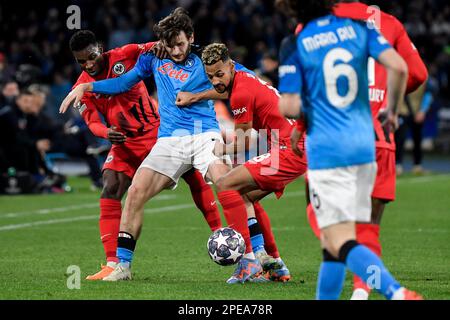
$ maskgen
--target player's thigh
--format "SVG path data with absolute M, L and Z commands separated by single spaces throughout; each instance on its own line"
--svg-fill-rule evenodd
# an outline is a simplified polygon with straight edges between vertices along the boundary
M 241 165 L 234 168 L 230 171 L 218 179 L 215 184 L 218 192 L 228 190 L 234 190 L 238 191 L 242 194 L 258 189 L 258 185 L 257 185 L 248 169 L 245 166 Z
M 223 142 L 223 139 L 220 133 L 216 132 L 206 132 L 194 136 L 193 151 L 194 149 L 193 160 L 193 166 L 205 177 L 207 181 L 211 181 L 214 183 L 224 174 L 231 170 L 231 162 L 230 157 L 226 155 L 219 157 L 214 154 L 214 147 L 217 142 Z
M 101 198 L 116 199 L 120 200 L 123 196 L 127 190 L 131 183 L 131 178 L 124 173 L 116 171 L 109 169 L 105 169 L 103 172 L 103 184 L 104 182 Z
M 244 196 L 248 198 L 251 202 L 256 202 L 263 199 L 263 198 L 272 193 L 271 191 L 265 191 L 258 189 L 259 190 L 254 190 L 246 193 Z
M 175 188 L 180 177 L 187 171 L 192 168 L 191 153 L 191 144 L 190 146 L 191 136 L 183 136 L 181 137 L 169 137 L 159 138 L 146 158 L 144 159 L 139 168 L 146 168 L 166 176 L 172 180 L 170 187 Z
M 163 190 L 171 186 L 173 182 L 171 178 L 150 168 L 146 167 L 140 167 L 133 178 L 129 191 L 127 199 L 130 197 L 136 198 L 137 201 L 145 202 Z

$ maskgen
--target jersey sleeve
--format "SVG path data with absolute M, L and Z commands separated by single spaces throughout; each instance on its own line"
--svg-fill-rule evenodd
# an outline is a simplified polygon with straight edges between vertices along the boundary
M 77 109 L 92 133 L 96 136 L 102 138 L 106 139 L 107 137 L 108 128 L 106 126 L 102 121 L 98 113 L 98 111 L 91 99 L 92 99 L 93 95 L 91 94 L 86 94 L 81 101 L 81 106 Z
M 294 34 L 284 39 L 281 45 L 279 57 L 280 63 L 278 70 L 279 80 L 279 87 L 278 89 L 280 93 L 296 93 L 300 94 L 302 85 L 301 66 L 297 49 L 297 38 Z
M 425 82 L 428 76 L 428 72 L 426 67 L 418 51 L 410 39 L 406 31 L 401 23 L 397 19 L 396 21 L 398 33 L 395 40 L 394 47 L 401 57 L 404 59 L 408 66 L 408 78 L 406 92 L 409 93 L 415 91 L 419 86 Z
M 134 59 L 135 60 L 137 60 L 140 55 L 145 53 L 151 50 L 152 48 L 156 43 L 157 42 L 147 42 L 149 43 L 137 44 L 129 44 L 122 47 L 122 49 L 125 55 Z
M 140 81 L 148 77 L 152 74 L 152 65 L 154 62 L 155 55 L 151 54 L 142 54 L 139 58 L 134 68 L 129 71 L 120 77 L 104 80 L 93 82 L 93 92 L 102 94 L 106 94 L 111 95 L 118 94 L 129 91 L 132 87 Z
M 379 55 L 384 51 L 390 48 L 392 48 L 388 41 L 385 38 L 381 33 L 379 33 L 377 29 L 373 27 L 369 27 L 365 24 L 363 25 L 365 25 L 368 32 L 368 44 L 369 55 L 375 59 L 378 60 Z
M 251 95 L 241 91 L 236 94 L 238 95 L 234 95 L 230 101 L 231 108 L 234 118 L 236 124 L 248 123 L 253 120 L 253 105 L 254 103 L 253 98 Z

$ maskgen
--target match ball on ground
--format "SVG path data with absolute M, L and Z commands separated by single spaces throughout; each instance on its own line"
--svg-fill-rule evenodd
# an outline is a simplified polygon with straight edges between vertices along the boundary
M 245 252 L 245 242 L 241 234 L 235 230 L 229 227 L 225 227 L 217 230 L 212 233 L 208 240 L 207 245 L 208 252 L 211 259 L 216 263 L 223 266 L 232 265 L 237 263 L 243 256 Z

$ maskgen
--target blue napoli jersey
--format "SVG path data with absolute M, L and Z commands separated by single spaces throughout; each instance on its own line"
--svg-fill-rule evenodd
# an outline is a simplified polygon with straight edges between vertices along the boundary
M 221 132 L 220 131 L 212 101 L 208 100 L 195 103 L 187 107 L 178 107 L 175 103 L 178 92 L 183 91 L 198 93 L 213 88 L 208 79 L 201 60 L 197 55 L 191 53 L 183 64 L 178 64 L 168 59 L 159 60 L 153 53 L 145 53 L 140 56 L 134 68 L 125 74 L 116 78 L 99 81 L 93 83 L 93 92 L 103 94 L 119 94 L 127 91 L 140 81 L 153 75 L 157 86 L 158 101 L 158 105 L 160 117 L 160 125 L 157 137 L 183 136 L 196 134 L 209 131 Z
M 212 100 L 198 102 L 187 107 L 179 108 L 175 103 L 178 92 L 183 91 L 195 93 L 204 91 L 212 88 L 212 87 L 206 75 L 201 59 L 195 54 L 191 53 L 183 64 L 177 64 L 171 60 L 167 59 L 160 60 L 152 53 L 147 53 L 140 56 L 135 67 L 138 73 L 141 78 L 147 78 L 153 73 L 157 88 L 159 111 L 161 122 L 158 134 L 158 137 L 178 136 L 190 135 L 210 131 L 220 132 Z
M 375 139 L 368 94 L 367 62 L 369 55 L 376 59 L 380 54 L 391 46 L 375 28 L 368 27 L 366 23 L 332 15 L 328 15 L 308 23 L 297 37 L 293 36 L 285 40 L 280 51 L 279 88 L 280 93 L 296 93 L 301 95 L 303 109 L 306 115 L 307 127 L 306 150 L 309 169 L 325 169 L 369 163 L 375 161 Z
M 196 134 L 209 131 L 213 131 L 220 132 L 212 100 L 201 101 L 186 107 L 178 107 L 175 103 L 178 92 L 183 91 L 196 93 L 211 89 L 214 89 L 208 79 L 201 60 L 197 55 L 191 53 L 183 64 L 177 64 L 168 59 L 160 60 L 152 53 L 145 53 L 140 56 L 134 68 L 125 74 L 116 78 L 93 82 L 93 92 L 103 94 L 119 94 L 130 90 L 135 84 L 144 79 L 149 77 L 153 74 L 156 82 L 158 97 L 160 120 L 160 126 L 158 132 L 158 137 L 181 136 Z M 237 71 L 253 72 L 236 62 L 235 67 Z

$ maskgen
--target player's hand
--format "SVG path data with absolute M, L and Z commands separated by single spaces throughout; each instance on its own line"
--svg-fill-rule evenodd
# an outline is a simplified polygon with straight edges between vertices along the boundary
M 72 103 L 73 101 L 73 106 L 76 107 L 76 108 L 80 106 L 81 102 L 81 100 L 85 92 L 88 91 L 89 86 L 85 83 L 86 84 L 81 84 L 74 88 L 67 96 L 63 101 L 59 109 L 59 113 L 65 113 Z
M 198 101 L 195 94 L 190 92 L 182 92 L 180 91 L 177 95 L 176 101 L 176 105 L 180 107 L 188 106 L 194 103 L 198 102 Z
M 426 116 L 425 112 L 421 111 L 417 112 L 414 118 L 414 121 L 419 124 L 423 123 L 425 120 Z
M 224 143 L 217 141 L 216 141 L 213 152 L 215 156 L 220 157 L 224 155 L 225 153 L 225 147 L 226 147 Z
M 290 139 L 291 143 L 291 147 L 293 152 L 297 155 L 301 157 L 303 157 L 304 153 L 299 147 L 298 145 L 301 137 L 303 133 L 300 131 L 295 127 L 292 130 Z
M 163 59 L 169 58 L 169 55 L 161 41 L 158 41 L 152 48 L 150 51 L 150 52 L 154 53 L 157 58 L 162 60 Z
M 118 129 L 114 126 L 110 126 L 112 127 L 108 128 L 107 135 L 107 139 L 113 144 L 121 144 L 125 142 L 126 140 L 126 136 L 122 133 L 118 131 L 115 130 Z
M 393 113 L 390 108 L 385 108 L 387 109 L 381 109 L 378 114 L 378 120 L 380 121 L 381 125 L 387 132 L 391 132 L 395 131 L 398 127 L 398 115 Z

